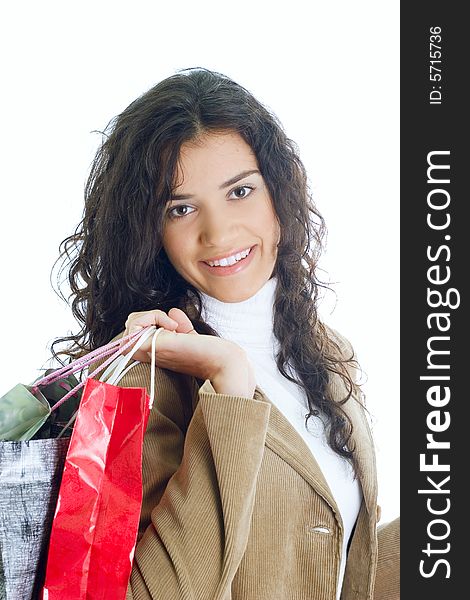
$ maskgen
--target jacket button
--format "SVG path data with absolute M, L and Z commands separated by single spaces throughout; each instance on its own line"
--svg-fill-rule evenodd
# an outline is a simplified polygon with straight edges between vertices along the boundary
M 331 533 L 331 531 L 328 527 L 319 525 L 317 526 L 313 526 L 309 527 L 309 531 L 314 533 L 329 534 Z

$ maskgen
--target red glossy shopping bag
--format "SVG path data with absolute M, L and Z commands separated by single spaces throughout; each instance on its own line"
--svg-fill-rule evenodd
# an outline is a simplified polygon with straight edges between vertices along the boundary
M 142 500 L 142 446 L 149 413 L 149 397 L 145 388 L 123 388 L 89 378 L 86 383 L 68 451 L 52 528 L 43 595 L 43 600 L 120 600 L 125 598 L 133 560 Z

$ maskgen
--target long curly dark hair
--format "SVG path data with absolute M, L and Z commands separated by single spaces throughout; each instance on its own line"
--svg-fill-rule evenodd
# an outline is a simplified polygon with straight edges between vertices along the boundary
M 134 101 L 119 115 L 110 122 L 103 133 L 103 142 L 94 159 L 86 186 L 84 216 L 73 234 L 60 244 L 62 264 L 58 277 L 66 270 L 71 291 L 73 315 L 82 325 L 78 334 L 56 339 L 50 348 L 57 359 L 60 353 L 74 357 L 105 344 L 125 328 L 125 321 L 131 312 L 178 307 L 188 314 L 197 333 L 218 335 L 201 317 L 201 297 L 197 289 L 182 278 L 169 261 L 162 244 L 165 207 L 173 191 L 181 145 L 206 132 L 237 132 L 255 153 L 260 171 L 269 191 L 282 230 L 274 273 L 277 278 L 274 306 L 274 333 L 281 346 L 275 360 L 281 375 L 305 389 L 309 408 L 306 420 L 323 410 L 328 419 L 328 441 L 333 450 L 355 464 L 354 448 L 349 447 L 353 425 L 341 406 L 359 389 L 347 367 L 356 362 L 353 353 L 347 357 L 316 314 L 320 288 L 327 286 L 317 278 L 317 266 L 326 230 L 324 221 L 311 199 L 305 169 L 299 157 L 296 144 L 287 137 L 278 119 L 249 92 L 226 76 L 203 68 L 183 69 L 162 81 Z M 328 384 L 333 373 L 341 376 L 346 396 L 338 402 L 332 399 Z M 73 342 L 58 354 L 53 347 L 62 342 Z

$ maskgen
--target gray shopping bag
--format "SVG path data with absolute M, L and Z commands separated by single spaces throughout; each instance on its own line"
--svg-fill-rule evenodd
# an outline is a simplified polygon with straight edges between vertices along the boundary
M 0 441 L 0 600 L 38 600 L 44 579 L 49 538 L 66 455 L 70 439 L 62 437 L 54 439 L 41 439 L 26 441 Z

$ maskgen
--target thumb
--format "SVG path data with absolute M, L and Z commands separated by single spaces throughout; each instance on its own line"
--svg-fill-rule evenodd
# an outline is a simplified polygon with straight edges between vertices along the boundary
M 191 321 L 183 310 L 175 307 L 170 309 L 168 315 L 179 324 L 176 330 L 177 333 L 185 333 L 198 334 L 195 330 Z

